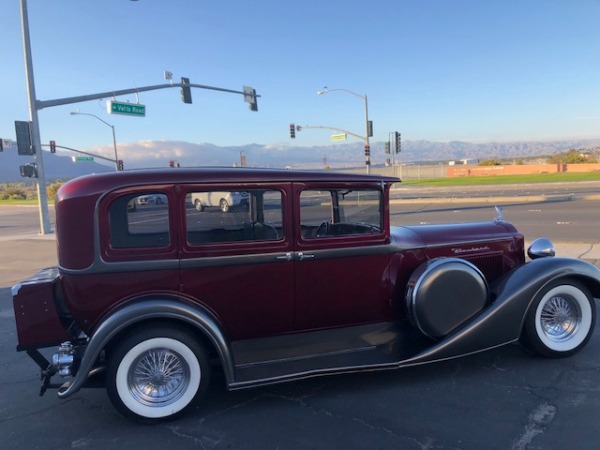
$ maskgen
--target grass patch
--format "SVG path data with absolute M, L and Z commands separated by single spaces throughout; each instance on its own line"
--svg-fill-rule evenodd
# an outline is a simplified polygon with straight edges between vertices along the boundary
M 424 179 L 410 179 L 402 180 L 403 185 L 451 186 L 472 185 L 518 184 L 525 183 L 575 182 L 582 181 L 600 181 L 600 172 L 589 172 L 587 173 L 559 173 L 539 174 L 517 175 L 480 176 L 464 177 L 451 177 Z
M 6 200 L 0 200 L 0 205 L 33 205 L 37 206 L 38 204 L 38 200 L 36 199 L 10 199 Z M 54 199 L 52 199 L 48 201 L 49 206 L 54 204 Z

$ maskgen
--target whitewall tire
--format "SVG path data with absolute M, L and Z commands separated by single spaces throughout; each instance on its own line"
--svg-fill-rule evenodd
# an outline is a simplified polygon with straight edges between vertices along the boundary
M 548 285 L 533 301 L 527 314 L 522 342 L 531 350 L 543 356 L 550 357 L 562 357 L 572 355 L 585 346 L 590 338 L 595 325 L 596 313 L 594 298 L 586 287 L 576 280 L 569 279 L 555 281 Z
M 131 418 L 148 421 L 172 418 L 182 414 L 192 406 L 195 400 L 201 396 L 206 389 L 210 375 L 210 370 L 205 352 L 201 345 L 188 334 L 182 331 L 168 328 L 157 328 L 153 329 L 142 329 L 138 332 L 130 334 L 110 356 L 107 373 L 107 391 L 114 406 L 124 415 Z

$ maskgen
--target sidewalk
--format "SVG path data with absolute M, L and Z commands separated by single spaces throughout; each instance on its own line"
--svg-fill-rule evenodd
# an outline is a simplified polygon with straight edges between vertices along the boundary
M 586 260 L 600 268 L 600 243 L 591 244 L 589 243 L 582 243 L 554 242 L 556 252 L 556 256 L 573 258 Z M 530 243 L 526 243 L 526 249 Z
M 10 287 L 36 273 L 46 267 L 57 265 L 56 243 L 54 235 L 41 236 L 37 235 L 14 236 L 10 239 L 0 240 L 0 288 Z M 557 256 L 584 259 L 600 268 L 600 243 L 554 242 Z M 526 242 L 525 249 L 530 245 Z

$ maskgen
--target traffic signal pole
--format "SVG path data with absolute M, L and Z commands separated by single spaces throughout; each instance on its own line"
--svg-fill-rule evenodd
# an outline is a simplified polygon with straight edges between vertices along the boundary
M 28 90 L 28 97 L 30 117 L 30 126 L 31 142 L 35 157 L 37 168 L 37 188 L 40 217 L 40 233 L 44 235 L 51 233 L 48 211 L 48 203 L 41 145 L 38 111 L 45 108 L 105 98 L 154 90 L 179 87 L 183 89 L 188 89 L 192 87 L 244 95 L 244 101 L 248 103 L 251 111 L 258 111 L 257 100 L 259 96 L 252 87 L 244 86 L 242 91 L 190 83 L 189 79 L 185 79 L 189 83 L 166 84 L 141 87 L 66 98 L 43 101 L 36 99 L 35 85 L 34 81 L 27 6 L 27 0 L 20 0 L 23 41 L 26 74 Z M 119 168 L 117 159 L 117 170 Z
M 37 191 L 40 221 L 40 234 L 44 235 L 52 233 L 49 217 L 48 208 L 48 202 L 42 153 L 39 123 L 33 69 L 29 30 L 27 6 L 26 0 L 20 0 L 21 12 L 25 65 L 27 82 L 30 122 L 31 143 L 35 154 L 35 158 L 37 169 Z

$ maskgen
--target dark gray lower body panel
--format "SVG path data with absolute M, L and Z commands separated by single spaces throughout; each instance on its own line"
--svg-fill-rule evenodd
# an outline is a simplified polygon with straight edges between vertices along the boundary
M 393 368 L 398 366 L 399 361 L 409 359 L 435 343 L 423 336 L 408 324 L 392 323 L 381 323 L 331 330 L 315 331 L 277 337 L 273 337 L 234 342 L 232 347 L 235 364 L 235 381 L 229 385 L 230 390 L 265 384 L 269 384 L 331 373 L 375 369 Z

